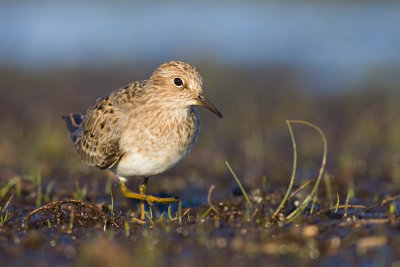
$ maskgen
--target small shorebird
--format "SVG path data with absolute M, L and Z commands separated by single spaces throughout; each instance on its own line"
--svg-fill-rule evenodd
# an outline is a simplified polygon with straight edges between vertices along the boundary
M 200 121 L 195 106 L 200 105 L 215 113 L 218 117 L 223 118 L 222 114 L 203 96 L 201 77 L 195 68 L 186 63 L 177 61 L 171 61 L 163 64 L 156 69 L 148 80 L 138 81 L 129 84 L 98 100 L 86 113 L 70 114 L 63 116 L 71 139 L 81 160 L 88 165 L 111 170 L 120 180 L 122 194 L 126 197 L 141 200 L 141 219 L 144 220 L 144 202 L 170 203 L 177 202 L 177 198 L 160 198 L 146 194 L 146 187 L 149 177 L 163 172 L 171 168 L 188 155 L 198 138 L 200 127 Z M 139 188 L 139 193 L 134 193 L 127 188 L 125 184 L 127 178 L 144 178 L 143 182 Z

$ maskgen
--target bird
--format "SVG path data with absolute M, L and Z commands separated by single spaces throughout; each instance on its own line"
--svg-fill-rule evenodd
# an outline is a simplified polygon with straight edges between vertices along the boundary
M 90 166 L 94 166 L 104 170 L 109 170 L 119 178 L 122 195 L 128 198 L 133 198 L 141 201 L 141 220 L 145 219 L 145 202 L 151 205 L 153 202 L 165 204 L 178 202 L 178 198 L 161 198 L 146 194 L 148 179 L 152 176 L 163 173 L 181 162 L 190 152 L 197 141 L 200 130 L 200 118 L 195 106 L 203 106 L 220 118 L 224 118 L 222 114 L 203 94 L 202 78 L 196 68 L 187 63 L 180 61 L 170 61 L 158 66 L 147 80 L 137 81 L 128 84 L 99 99 L 84 113 L 70 113 L 63 116 L 70 138 L 81 161 Z M 126 181 L 131 178 L 139 178 L 144 180 L 139 187 L 139 193 L 132 192 L 126 186 Z

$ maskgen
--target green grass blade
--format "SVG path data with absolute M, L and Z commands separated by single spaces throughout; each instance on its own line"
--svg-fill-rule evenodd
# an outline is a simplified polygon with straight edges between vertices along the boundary
M 292 188 L 294 183 L 296 170 L 297 164 L 297 148 L 295 139 L 292 128 L 289 122 L 290 121 L 286 121 L 287 125 L 288 126 L 292 142 L 293 152 L 293 164 L 291 178 L 289 186 L 285 195 L 279 206 L 276 211 L 275 211 L 271 217 L 271 219 L 274 219 L 279 213 L 282 209 L 284 205 L 285 205 L 287 201 Z
M 209 213 L 212 209 L 212 207 L 209 207 L 203 214 L 201 217 L 201 218 L 205 218 Z
M 332 189 L 331 184 L 330 176 L 326 174 L 325 173 L 324 178 L 325 186 L 327 198 L 329 202 L 329 207 L 332 207 L 333 205 Z
M 242 193 L 244 196 L 249 206 L 250 205 L 251 207 L 251 204 L 250 199 L 249 199 L 247 194 L 239 180 L 235 173 L 232 169 L 228 162 L 229 161 L 225 161 L 225 163 L 233 176 L 242 192 Z
M 294 220 L 300 213 L 302 211 L 306 208 L 311 200 L 317 195 L 319 184 L 323 175 L 325 169 L 327 158 L 327 140 L 325 135 L 321 129 L 317 126 L 311 123 L 305 121 L 299 120 L 288 120 L 289 123 L 293 123 L 302 124 L 310 127 L 317 131 L 320 135 L 323 143 L 323 154 L 318 176 L 317 180 L 311 192 L 299 206 L 297 209 L 287 216 L 287 222 L 290 222 Z

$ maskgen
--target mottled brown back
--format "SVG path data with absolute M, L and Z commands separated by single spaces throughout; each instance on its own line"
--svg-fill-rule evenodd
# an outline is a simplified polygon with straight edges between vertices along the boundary
M 131 100 L 135 95 L 140 93 L 146 81 L 143 81 L 130 84 L 112 93 L 108 96 L 103 97 L 97 100 L 94 106 L 89 109 L 85 115 L 81 114 L 69 114 L 62 117 L 65 121 L 72 141 L 82 161 L 91 166 L 96 166 L 102 169 L 108 168 L 112 166 L 119 160 L 123 153 L 119 143 L 123 129 L 119 123 L 119 117 L 124 110 L 124 106 L 132 104 Z

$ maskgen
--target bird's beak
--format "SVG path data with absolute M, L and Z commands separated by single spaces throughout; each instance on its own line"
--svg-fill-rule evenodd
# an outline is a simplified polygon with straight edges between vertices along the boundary
M 197 97 L 196 104 L 204 107 L 208 109 L 214 113 L 220 118 L 223 118 L 223 116 L 212 103 L 208 101 L 203 95 L 200 95 Z

